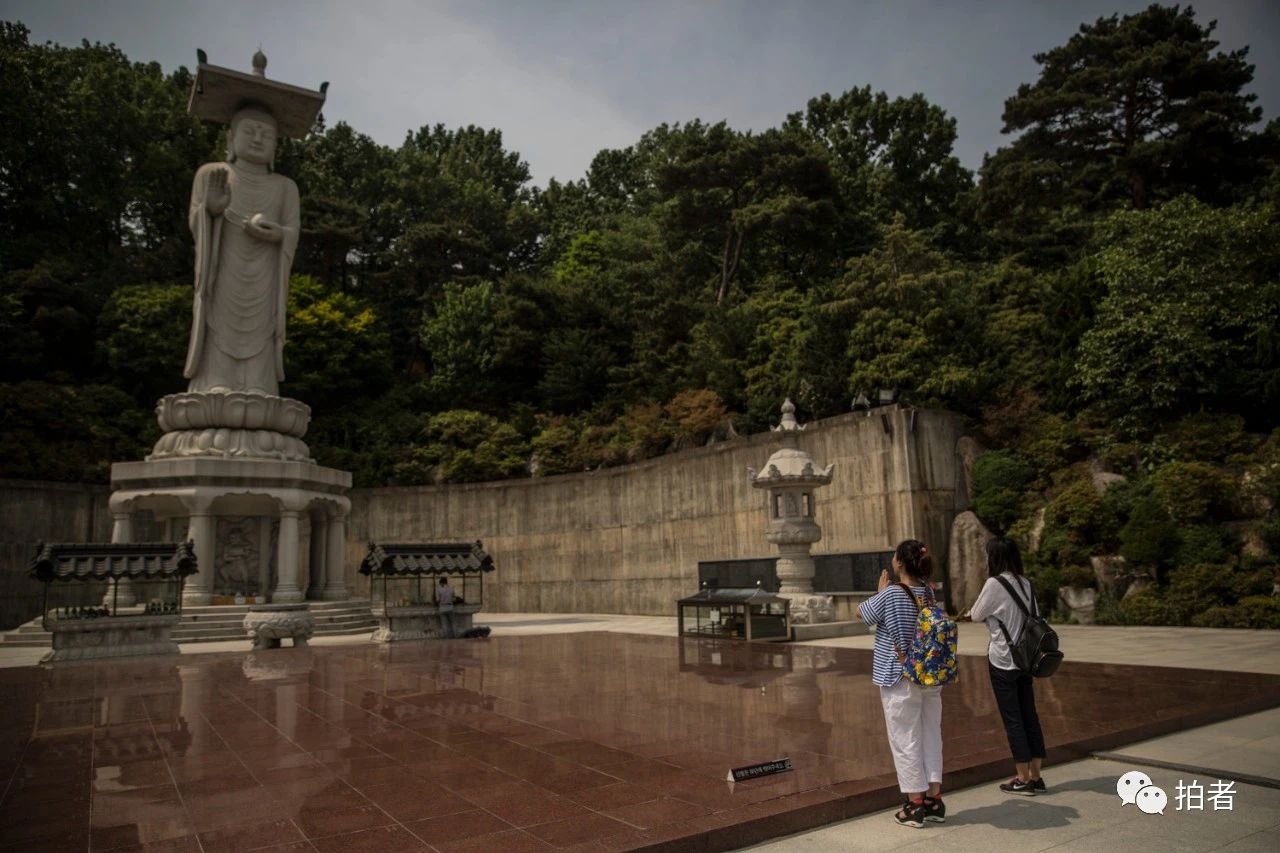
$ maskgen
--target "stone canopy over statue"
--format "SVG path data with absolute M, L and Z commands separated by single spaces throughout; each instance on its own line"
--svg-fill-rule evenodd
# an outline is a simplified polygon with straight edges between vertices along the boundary
M 189 380 L 187 393 L 170 395 L 161 400 L 156 414 L 165 433 L 150 458 L 202 455 L 257 456 L 304 460 L 310 455 L 302 440 L 310 413 L 305 404 L 277 396 L 283 378 L 289 276 L 300 233 L 299 195 L 294 181 L 274 171 L 274 157 L 279 136 L 303 136 L 310 130 L 325 99 L 325 86 L 316 92 L 265 78 L 266 57 L 259 51 L 253 58 L 252 75 L 208 64 L 202 51 L 188 110 L 199 118 L 229 124 L 226 160 L 200 166 L 193 181 L 188 218 L 195 245 L 193 316 L 184 376 Z

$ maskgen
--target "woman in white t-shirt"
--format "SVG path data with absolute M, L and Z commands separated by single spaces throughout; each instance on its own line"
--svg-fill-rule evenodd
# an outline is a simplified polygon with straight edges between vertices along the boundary
M 1041 777 L 1041 767 L 1045 754 L 1044 739 L 1035 705 L 1033 677 L 1015 667 L 1006 637 L 1017 638 L 1023 629 L 1026 619 L 1023 608 L 1013 600 L 1010 593 L 1016 594 L 1029 612 L 1034 609 L 1032 584 L 1026 577 L 1017 544 L 1009 537 L 997 537 L 988 541 L 986 548 L 989 576 L 968 615 L 975 621 L 986 621 L 990 637 L 988 653 L 990 679 L 1015 763 L 1016 776 L 999 787 L 1003 792 L 1027 796 L 1045 792 L 1046 787 Z

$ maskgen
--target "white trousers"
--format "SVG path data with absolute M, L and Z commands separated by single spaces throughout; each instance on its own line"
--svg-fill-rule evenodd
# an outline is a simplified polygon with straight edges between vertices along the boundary
M 941 687 L 921 687 L 904 678 L 892 687 L 880 689 L 888 737 L 900 788 L 905 795 L 926 792 L 930 783 L 942 783 Z

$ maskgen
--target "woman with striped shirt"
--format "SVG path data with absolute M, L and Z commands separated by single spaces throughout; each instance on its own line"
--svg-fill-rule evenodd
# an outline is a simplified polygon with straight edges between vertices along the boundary
M 941 823 L 945 821 L 945 809 L 941 795 L 942 759 L 941 717 L 941 687 L 921 687 L 902 677 L 901 657 L 909 649 L 916 632 L 920 602 L 930 601 L 934 595 L 927 582 L 932 570 L 932 562 L 926 547 L 919 540 L 909 539 L 898 545 L 892 561 L 894 577 L 886 570 L 881 574 L 877 594 L 860 605 L 858 610 L 861 620 L 875 628 L 872 681 L 879 687 L 889 740 L 899 784 L 907 800 L 894 818 L 901 825 L 919 828 L 927 821 Z

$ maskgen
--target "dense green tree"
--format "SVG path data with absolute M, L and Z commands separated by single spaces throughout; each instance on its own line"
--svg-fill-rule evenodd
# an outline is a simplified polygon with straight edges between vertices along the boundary
M 394 222 L 391 211 L 392 151 L 342 122 L 330 129 L 323 128 L 301 140 L 283 140 L 276 165 L 298 183 L 302 205 L 303 231 L 293 271 L 318 277 L 330 288 L 349 291 L 373 299 L 380 295 L 374 284 L 379 272 L 385 271 Z
M 710 289 L 718 306 L 728 298 L 744 267 L 754 261 L 759 266 L 803 276 L 829 251 L 835 189 L 828 159 L 821 149 L 798 133 L 770 130 L 757 134 L 735 132 L 722 122 L 714 125 L 692 122 L 676 130 L 665 160 L 657 170 L 657 184 L 663 195 L 662 214 L 669 240 L 688 261 L 681 266 L 691 282 Z
M 1093 326 L 1082 339 L 1075 380 L 1087 399 L 1132 428 L 1147 427 L 1161 418 L 1208 406 L 1253 417 L 1280 404 L 1280 349 L 1274 331 L 1280 324 L 1280 232 L 1270 209 L 1214 208 L 1186 197 L 1151 210 L 1117 213 L 1107 221 L 1099 236 L 1096 269 L 1107 290 Z
M 84 43 L 76 48 L 31 44 L 24 26 L 0 21 L 0 128 L 0 287 L 0 300 L 21 305 L 21 323 L 40 336 L 40 359 L 31 376 L 62 374 L 86 377 L 94 364 L 92 327 L 117 281 L 172 280 L 187 271 L 191 241 L 184 220 L 193 169 L 210 154 L 216 132 L 185 114 L 191 79 L 185 68 L 164 76 L 158 64 L 131 63 L 116 46 Z
M 815 139 L 831 156 L 832 168 L 839 186 L 840 238 L 847 252 L 860 253 L 874 246 L 882 224 L 901 213 L 908 227 L 920 230 L 956 228 L 961 198 L 972 188 L 971 177 L 952 152 L 956 137 L 956 121 L 921 95 L 891 98 L 883 92 L 872 93 L 869 87 L 851 89 L 838 96 L 825 94 L 809 101 L 804 112 L 789 115 L 784 127 Z
M 979 337 L 974 324 L 982 319 L 974 303 L 970 273 L 930 246 L 921 233 L 908 229 L 900 214 L 887 229 L 882 245 L 862 257 L 850 260 L 847 273 L 824 308 L 851 319 L 847 350 L 854 365 L 848 379 L 847 391 L 874 394 L 877 389 L 897 389 L 905 398 L 920 403 L 962 404 L 981 383 L 976 353 Z
M 1004 132 L 1021 134 L 1012 144 L 984 161 L 981 210 L 999 235 L 1015 246 L 1042 249 L 1057 244 L 1077 245 L 1087 234 L 1087 220 L 1081 215 L 1126 204 L 1139 209 L 1188 191 L 1211 202 L 1236 199 L 1259 170 L 1248 128 L 1261 117 L 1253 95 L 1243 91 L 1253 78 L 1253 67 L 1246 62 L 1247 49 L 1220 53 L 1213 35 L 1216 23 L 1199 24 L 1192 9 L 1154 5 L 1134 15 L 1104 17 L 1083 26 L 1066 44 L 1035 56 L 1042 70 L 1035 84 L 1023 84 L 1004 106 Z
M 470 283 L 501 278 L 506 273 L 525 269 L 535 258 L 537 227 L 527 164 L 503 147 L 501 132 L 472 126 L 452 131 L 438 124 L 410 134 L 393 156 L 388 249 L 392 268 L 386 277 L 387 291 L 383 304 L 398 350 L 395 355 L 408 370 L 425 361 L 417 333 L 449 280 Z
M 125 285 L 116 289 L 102 312 L 98 330 L 99 350 L 114 384 L 130 393 L 139 404 L 150 405 L 162 396 L 182 390 L 187 382 L 182 376 L 192 315 L 192 287 L 184 284 L 167 285 Z
M 281 391 L 308 403 L 322 416 L 362 395 L 373 396 L 385 389 L 391 377 L 385 371 L 390 349 L 388 331 L 373 307 L 366 301 L 330 288 L 310 276 L 294 275 L 290 279 L 288 331 L 285 353 L 286 378 Z

